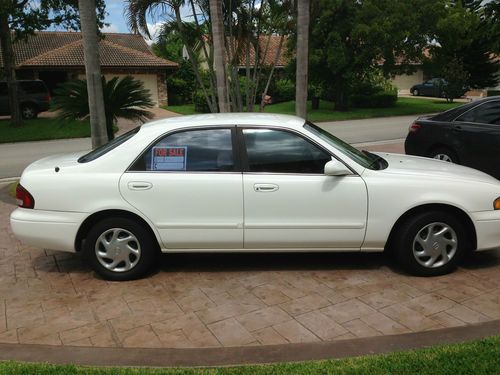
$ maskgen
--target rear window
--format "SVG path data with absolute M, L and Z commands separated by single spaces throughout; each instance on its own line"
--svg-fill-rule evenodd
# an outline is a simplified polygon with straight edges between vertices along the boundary
M 20 85 L 24 92 L 28 94 L 45 93 L 48 91 L 45 85 L 42 81 L 20 81 Z
M 134 136 L 140 130 L 140 126 L 112 140 L 106 144 L 101 146 L 82 156 L 78 160 L 79 163 L 84 163 L 92 161 L 98 158 L 112 150 L 125 142 Z

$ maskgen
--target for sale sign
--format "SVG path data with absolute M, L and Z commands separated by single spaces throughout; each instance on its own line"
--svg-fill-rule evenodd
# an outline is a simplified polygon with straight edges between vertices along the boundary
M 186 170 L 187 151 L 187 147 L 167 147 L 157 146 L 152 148 L 152 161 L 151 165 L 153 170 L 164 171 L 179 171 Z

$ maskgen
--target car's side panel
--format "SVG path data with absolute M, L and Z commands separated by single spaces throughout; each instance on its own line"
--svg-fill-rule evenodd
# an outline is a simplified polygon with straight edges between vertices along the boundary
M 369 198 L 368 221 L 365 239 L 362 250 L 367 251 L 383 248 L 394 225 L 401 216 L 413 208 L 429 204 L 442 204 L 455 207 L 470 215 L 475 212 L 491 211 L 493 203 L 500 191 L 493 193 L 489 184 L 474 184 L 473 190 L 464 183 L 459 183 L 455 180 L 451 180 L 444 177 L 440 179 L 427 179 L 424 174 L 416 175 L 409 174 L 404 175 L 387 172 L 367 171 L 362 175 L 367 185 Z M 491 204 L 484 204 L 490 200 Z
M 346 248 L 359 249 L 364 239 L 367 211 L 367 195 L 365 183 L 360 176 L 340 176 L 277 174 L 255 174 L 249 173 L 244 175 L 245 229 L 245 248 Z M 275 186 L 275 191 L 259 191 L 258 186 Z
M 481 124 L 466 122 L 456 122 L 454 127 L 458 129 L 456 136 L 462 145 L 463 164 L 478 169 L 495 176 L 500 176 L 500 125 L 492 124 Z
M 120 192 L 127 201 L 151 220 L 160 234 L 162 245 L 165 249 L 200 248 L 243 248 L 243 212 L 242 173 L 162 172 L 126 172 L 120 180 Z M 147 189 L 134 189 L 134 185 L 138 186 L 142 184 L 151 184 Z

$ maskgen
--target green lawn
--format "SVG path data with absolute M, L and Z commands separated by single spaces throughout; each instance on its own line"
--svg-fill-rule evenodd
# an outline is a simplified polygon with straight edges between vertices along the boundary
M 380 117 L 398 116 L 441 112 L 446 110 L 464 104 L 462 103 L 447 103 L 445 100 L 435 99 L 398 98 L 396 106 L 388 108 L 357 108 L 344 112 L 334 111 L 334 102 L 324 101 L 320 101 L 320 108 L 317 110 L 312 110 L 310 101 L 308 104 L 308 119 L 314 122 L 329 121 L 334 121 Z M 265 112 L 269 113 L 290 114 L 295 114 L 295 101 L 286 102 L 270 105 L 265 108 Z M 192 104 L 172 106 L 165 107 L 165 109 L 178 113 L 186 115 L 196 113 Z
M 44 364 L 29 364 L 14 362 L 0 362 L 0 374 L 18 375 L 25 374 L 50 375 L 84 374 L 107 375 L 130 375 L 134 374 L 155 375 L 189 375 L 247 375 L 280 374 L 359 374 L 379 375 L 394 374 L 402 375 L 406 374 L 431 375 L 460 375 L 464 374 L 489 375 L 500 373 L 500 335 L 483 340 L 461 344 L 434 347 L 420 350 L 337 360 L 274 364 L 270 365 L 190 369 L 126 368 L 99 368 L 68 366 L 59 366 Z
M 51 118 L 41 118 L 37 119 L 29 120 L 24 121 L 23 125 L 19 127 L 14 127 L 10 126 L 10 119 L 4 119 L 0 120 L 0 143 L 44 140 L 86 137 L 90 137 L 90 125 L 89 121 L 61 121 Z

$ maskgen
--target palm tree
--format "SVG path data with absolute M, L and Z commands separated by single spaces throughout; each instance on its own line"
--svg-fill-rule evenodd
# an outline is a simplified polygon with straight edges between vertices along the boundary
M 309 42 L 310 3 L 310 0 L 297 0 L 297 43 L 296 66 L 296 115 L 305 119 L 307 115 L 307 103 L 308 81 L 308 58 L 309 50 L 308 46 Z
M 130 76 L 127 76 L 121 79 L 115 77 L 108 81 L 102 76 L 101 84 L 103 88 L 104 109 L 107 133 L 107 140 L 113 139 L 113 127 L 119 117 L 143 122 L 153 117 L 153 113 L 142 109 L 154 107 L 149 91 L 145 89 L 141 81 L 137 80 Z M 83 80 L 76 80 L 61 84 L 55 91 L 55 96 L 53 102 L 53 106 L 58 112 L 59 119 L 82 119 L 88 117 L 90 113 L 87 89 L 87 83 Z
M 81 105 L 85 104 L 89 107 L 91 128 L 92 147 L 95 148 L 107 143 L 106 130 L 106 122 L 101 79 L 101 75 L 98 46 L 97 25 L 95 0 L 78 0 L 82 35 L 83 39 L 85 68 L 88 88 L 88 99 Z
M 219 112 L 223 113 L 230 112 L 230 107 L 229 105 L 227 83 L 225 68 L 225 62 L 226 58 L 224 38 L 224 29 L 222 9 L 222 0 L 210 0 L 210 12 L 212 32 L 214 53 L 214 65 L 216 76 L 217 94 L 218 96 Z

